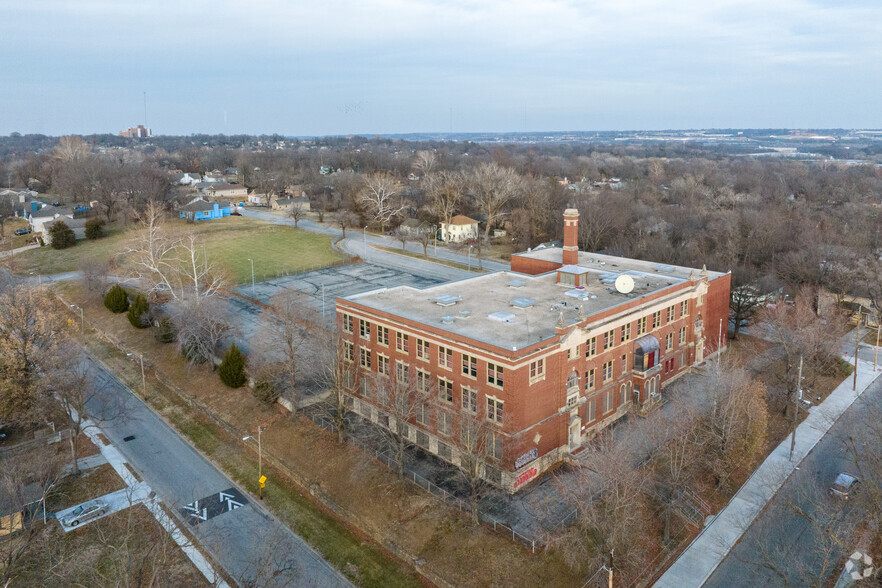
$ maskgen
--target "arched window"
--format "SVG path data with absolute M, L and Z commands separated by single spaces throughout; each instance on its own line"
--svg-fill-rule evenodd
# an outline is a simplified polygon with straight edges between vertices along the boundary
M 579 389 L 578 374 L 574 369 L 569 376 L 567 382 L 567 395 L 577 394 Z
M 620 387 L 620 405 L 623 405 L 627 403 L 628 399 L 628 392 L 626 384 L 622 383 Z

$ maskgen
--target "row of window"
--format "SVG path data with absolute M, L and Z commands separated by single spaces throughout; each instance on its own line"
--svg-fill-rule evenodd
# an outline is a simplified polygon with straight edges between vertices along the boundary
M 616 338 L 616 329 L 612 329 L 603 334 L 601 341 L 603 351 L 611 349 L 618 343 L 624 343 L 632 339 L 632 323 L 627 323 L 621 327 L 619 338 Z M 672 322 L 678 318 L 688 317 L 688 301 L 684 301 L 677 305 L 672 305 L 666 309 L 667 323 Z M 585 357 L 594 357 L 598 351 L 598 337 L 594 336 L 586 341 L 585 348 Z M 649 331 L 654 330 L 662 326 L 662 310 L 654 312 L 650 317 L 651 321 Z M 636 321 L 636 336 L 641 336 L 647 333 L 647 317 L 642 317 Z M 681 330 L 681 343 L 685 343 L 685 326 Z M 569 355 L 571 360 L 577 357 L 578 353 Z M 680 316 L 676 318 L 676 312 L 679 305 Z

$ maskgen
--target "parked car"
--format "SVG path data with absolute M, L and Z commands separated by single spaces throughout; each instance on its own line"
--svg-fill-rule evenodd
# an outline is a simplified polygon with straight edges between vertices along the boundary
M 837 476 L 832 486 L 828 491 L 830 496 L 844 500 L 848 500 L 860 486 L 860 480 L 854 476 L 844 473 L 837 474 Z
M 14 231 L 15 236 L 20 236 L 32 233 L 32 229 L 28 228 L 22 228 Z
M 74 527 L 82 523 L 104 515 L 107 511 L 107 505 L 101 501 L 94 501 L 90 503 L 83 504 L 77 507 L 61 520 L 63 526 L 70 527 Z

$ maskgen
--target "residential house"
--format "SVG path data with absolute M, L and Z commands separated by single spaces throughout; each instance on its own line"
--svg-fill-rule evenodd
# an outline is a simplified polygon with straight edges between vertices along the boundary
M 310 203 L 309 199 L 305 197 L 299 198 L 277 198 L 272 201 L 271 206 L 273 210 L 278 210 L 288 212 L 296 207 L 304 212 L 308 212 L 310 209 Z
M 216 183 L 207 188 L 204 192 L 209 196 L 215 198 L 229 198 L 241 200 L 245 200 L 248 195 L 248 189 L 243 185 L 238 184 Z
M 74 220 L 74 210 L 69 207 L 59 207 L 48 205 L 30 213 L 29 219 L 29 223 L 34 233 L 44 232 L 44 224 L 57 219 Z
M 200 174 L 192 172 L 185 172 L 175 176 L 174 180 L 176 184 L 181 185 L 193 185 L 198 183 L 202 181 Z
M 415 237 L 423 233 L 430 233 L 434 230 L 434 226 L 424 221 L 418 220 L 420 219 L 408 218 L 399 225 L 398 230 L 401 233 L 410 235 Z
M 216 202 L 210 202 L 203 200 L 198 200 L 184 206 L 180 210 L 180 218 L 184 218 L 191 221 L 216 219 L 230 216 L 231 210 L 229 205 L 222 205 Z
M 441 239 L 447 242 L 462 242 L 477 239 L 479 235 L 479 221 L 475 220 L 463 215 L 456 215 L 448 222 L 441 222 Z
M 85 225 L 88 219 L 84 218 L 68 219 L 70 218 L 59 218 L 43 223 L 42 239 L 46 245 L 51 245 L 51 234 L 50 230 L 53 225 L 58 222 L 63 222 L 71 229 L 72 229 L 76 239 L 80 240 L 85 238 Z

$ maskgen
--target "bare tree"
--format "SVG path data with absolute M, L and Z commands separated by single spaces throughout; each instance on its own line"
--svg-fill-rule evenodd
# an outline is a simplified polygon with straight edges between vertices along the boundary
M 341 229 L 343 238 L 345 238 L 346 229 L 360 226 L 359 225 L 359 219 L 358 215 L 348 210 L 337 211 L 335 215 L 335 222 Z
M 458 415 L 459 439 L 457 450 L 459 461 L 459 467 L 456 471 L 458 478 L 464 486 L 469 498 L 471 521 L 475 524 L 479 524 L 480 506 L 481 500 L 491 491 L 492 487 L 486 480 L 487 476 L 486 468 L 491 466 L 494 459 L 501 457 L 501 437 L 494 428 L 483 418 L 463 411 Z
M 387 174 L 374 174 L 365 178 L 363 188 L 360 194 L 360 200 L 366 207 L 374 222 L 380 224 L 383 231 L 393 218 L 399 214 L 406 208 L 399 194 L 399 186 L 397 181 L 391 176 Z
M 518 193 L 522 186 L 522 179 L 513 169 L 499 166 L 494 162 L 481 164 L 473 170 L 469 182 L 476 201 L 486 216 L 485 239 L 489 238 L 491 227 L 504 216 L 504 209 L 508 204 Z
M 373 387 L 380 408 L 379 417 L 380 430 L 392 449 L 394 458 L 397 463 L 397 471 L 400 476 L 404 475 L 406 449 L 410 442 L 410 423 L 415 420 L 427 419 L 431 411 L 428 393 L 419 393 L 415 375 L 407 364 L 397 363 L 393 375 L 373 377 L 363 373 L 358 374 L 362 395 L 366 388 Z
M 75 135 L 69 135 L 60 137 L 58 144 L 53 150 L 52 155 L 54 159 L 64 162 L 80 161 L 86 158 L 90 155 L 90 149 L 81 136 Z
M 231 330 L 228 314 L 229 310 L 228 301 L 220 297 L 204 298 L 185 300 L 176 304 L 172 312 L 172 320 L 178 334 L 177 340 L 181 351 L 191 364 L 200 363 L 211 361 L 212 369 L 216 369 L 215 360 L 215 352 L 221 340 L 229 334 Z
M 421 150 L 415 154 L 413 165 L 414 170 L 424 177 L 431 174 L 436 164 L 436 156 L 433 151 Z
M 299 221 L 306 217 L 306 211 L 304 206 L 302 202 L 295 201 L 287 212 L 287 217 L 293 219 L 294 223 L 294 227 L 296 228 Z
M 342 339 L 338 337 L 325 337 L 319 347 L 322 368 L 321 377 L 321 382 L 328 395 L 327 399 L 321 406 L 325 414 L 334 425 L 338 444 L 342 444 L 349 429 L 348 417 L 352 411 L 351 404 L 352 400 L 347 391 L 347 387 L 351 387 L 356 378 L 356 370 L 353 364 L 343 361 Z
M 301 370 L 308 370 L 308 362 L 321 361 L 319 345 L 322 338 L 317 327 L 305 321 L 303 317 L 312 311 L 312 305 L 308 295 L 298 291 L 290 290 L 274 295 L 270 300 L 269 308 L 261 313 L 259 327 L 252 340 L 253 354 L 254 360 L 260 367 L 261 376 L 290 401 L 293 407 L 291 411 L 296 413 L 302 392 L 299 378 Z
M 444 171 L 427 175 L 424 180 L 425 191 L 429 198 L 429 205 L 433 213 L 443 222 L 448 222 L 456 213 L 457 209 L 461 206 L 465 189 L 465 180 L 461 173 Z

